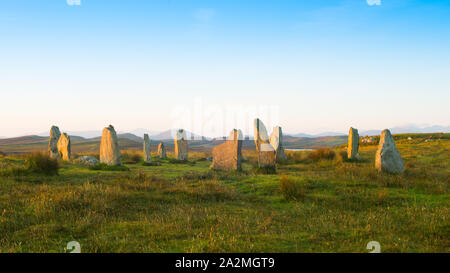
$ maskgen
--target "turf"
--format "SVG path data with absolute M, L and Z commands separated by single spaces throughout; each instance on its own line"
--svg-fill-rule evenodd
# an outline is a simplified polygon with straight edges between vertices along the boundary
M 337 160 L 311 160 L 307 152 L 288 152 L 289 159 L 278 166 L 275 174 L 263 174 L 257 171 L 254 152 L 246 151 L 243 173 L 214 171 L 209 169 L 210 162 L 204 159 L 209 153 L 191 153 L 189 162 L 177 162 L 173 160 L 154 160 L 159 163 L 149 167 L 142 164 L 127 164 L 124 170 L 105 169 L 93 170 L 85 166 L 63 163 L 57 176 L 49 176 L 19 171 L 26 165 L 20 156 L 0 157 L 0 252 L 65 252 L 67 243 L 74 240 L 80 242 L 82 252 L 367 252 L 366 246 L 369 241 L 380 241 L 382 252 L 450 252 L 449 191 L 450 139 L 441 139 L 427 142 L 416 141 L 399 143 L 398 147 L 406 165 L 406 172 L 401 175 L 379 174 L 374 167 L 375 145 L 361 146 L 361 160 L 357 162 L 344 162 Z M 279 187 L 282 175 L 299 191 L 296 199 L 288 198 Z

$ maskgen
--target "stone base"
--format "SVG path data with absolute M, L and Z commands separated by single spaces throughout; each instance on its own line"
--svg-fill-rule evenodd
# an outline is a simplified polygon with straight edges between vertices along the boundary
M 272 168 L 276 168 L 276 155 L 275 151 L 260 151 L 258 155 L 258 163 L 260 168 L 268 167 Z

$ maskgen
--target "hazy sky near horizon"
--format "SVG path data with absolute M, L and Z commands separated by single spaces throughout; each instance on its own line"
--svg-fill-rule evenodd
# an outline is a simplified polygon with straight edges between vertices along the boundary
M 219 121 L 234 106 L 250 109 L 269 107 L 276 110 L 275 120 L 289 133 L 331 131 L 346 132 L 350 126 L 362 129 L 382 129 L 405 124 L 450 125 L 450 0 L 381 0 L 381 5 L 369 5 L 366 0 L 220 0 L 161 0 L 143 1 L 81 0 L 81 5 L 68 5 L 66 0 L 29 1 L 21 0 L 6 0 L 0 5 L 0 136 L 10 136 L 47 131 L 53 123 L 65 131 L 98 130 L 112 123 L 120 132 L 143 127 L 157 132 L 177 126 L 192 129 L 190 124 L 180 125 L 180 114 L 187 120 L 196 118 L 195 114 L 187 114 L 179 109 L 194 112 L 199 100 L 205 110 L 199 119 Z M 234 126 L 223 125 L 224 131 L 229 132 Z M 207 130 L 197 133 L 212 134 Z

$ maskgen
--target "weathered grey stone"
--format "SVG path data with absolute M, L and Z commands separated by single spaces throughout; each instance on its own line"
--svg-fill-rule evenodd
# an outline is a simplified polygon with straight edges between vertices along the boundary
M 149 134 L 144 134 L 143 152 L 144 162 L 149 163 L 151 163 L 151 150 L 150 139 L 148 135 Z
M 174 142 L 175 144 L 175 155 L 178 160 L 188 160 L 188 145 L 187 141 L 186 132 L 182 129 L 181 129 L 177 131 Z
M 122 165 L 122 159 L 119 146 L 116 132 L 113 126 L 109 124 L 109 127 L 104 128 L 102 134 L 101 142 L 100 147 L 100 162 L 108 165 L 113 166 Z
M 159 158 L 164 159 L 167 157 L 166 154 L 166 150 L 163 142 L 160 142 L 158 146 L 158 149 L 157 154 Z
M 93 156 L 81 156 L 75 160 L 75 163 L 91 166 L 93 166 L 99 163 L 99 160 Z
M 404 172 L 404 163 L 399 153 L 395 144 L 394 139 L 389 130 L 386 129 L 382 131 L 378 148 L 375 159 L 375 166 L 379 171 L 391 173 L 396 174 Z
M 71 158 L 71 145 L 70 136 L 69 136 L 65 133 L 63 133 L 60 137 L 57 144 L 59 156 L 62 160 L 69 161 Z
M 276 160 L 285 160 L 288 158 L 287 157 L 284 151 L 283 140 L 282 128 L 278 126 L 274 127 L 273 131 L 270 137 L 270 143 L 273 147 L 275 149 L 276 155 Z
M 348 139 L 347 152 L 348 159 L 355 160 L 359 159 L 359 137 L 358 130 L 354 128 L 350 127 Z
M 59 128 L 56 126 L 52 126 L 50 130 L 50 134 L 48 148 L 49 155 L 50 157 L 55 159 L 59 159 L 58 147 L 57 144 L 61 135 Z
M 262 149 L 268 149 L 272 151 L 274 151 L 273 147 L 270 144 L 270 141 L 266 128 L 262 122 L 262 121 L 257 118 L 257 119 L 254 120 L 254 139 L 256 147 L 256 149 L 258 152 Z M 262 144 L 268 144 L 270 145 L 261 145 Z
M 265 127 L 261 120 L 255 118 L 254 123 L 254 137 L 256 149 L 258 153 L 258 161 L 259 167 L 267 167 L 276 168 L 276 153 L 274 147 L 270 143 L 266 128 Z
M 237 172 L 242 170 L 241 166 L 242 154 L 241 152 L 243 136 L 241 131 L 235 129 L 231 131 L 229 139 L 223 143 L 213 148 L 212 153 L 212 163 L 211 168 L 214 169 L 228 171 L 236 170 Z

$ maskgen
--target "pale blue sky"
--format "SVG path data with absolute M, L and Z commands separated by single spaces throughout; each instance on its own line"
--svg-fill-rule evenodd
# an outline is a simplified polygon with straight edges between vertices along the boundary
M 167 130 L 174 125 L 172 113 L 177 106 L 192 107 L 197 99 L 220 110 L 238 104 L 248 108 L 269 105 L 279 108 L 278 123 L 288 132 L 347 131 L 349 126 L 365 129 L 382 129 L 408 123 L 450 125 L 450 1 L 381 0 L 381 5 L 370 5 L 364 0 L 317 0 L 311 1 L 289 0 L 202 0 L 165 0 L 139 1 L 81 0 L 81 6 L 68 6 L 65 0 L 39 1 L 10 0 L 2 2 L 0 9 L 0 76 L 1 108 L 0 137 L 47 131 L 53 123 L 65 131 L 98 130 L 111 123 L 121 132 L 143 127 L 155 131 Z

